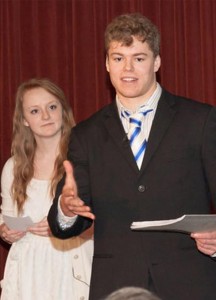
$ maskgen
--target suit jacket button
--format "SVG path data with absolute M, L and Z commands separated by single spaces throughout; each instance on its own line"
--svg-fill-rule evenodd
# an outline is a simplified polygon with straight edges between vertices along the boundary
M 138 188 L 138 191 L 142 193 L 143 192 L 147 189 L 146 188 L 144 185 L 140 185 Z

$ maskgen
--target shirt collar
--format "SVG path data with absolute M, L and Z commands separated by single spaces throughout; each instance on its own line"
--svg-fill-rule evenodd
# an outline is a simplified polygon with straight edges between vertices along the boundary
M 149 109 L 151 109 L 155 110 L 157 107 L 158 102 L 160 98 L 162 91 L 162 89 L 159 83 L 158 82 L 155 91 L 153 93 L 145 103 L 146 104 L 141 105 L 137 110 L 138 111 L 144 106 L 148 106 Z M 119 99 L 118 98 L 117 94 L 116 96 L 116 102 L 119 114 L 120 117 L 121 115 L 121 111 L 124 110 L 128 111 L 131 115 L 132 112 L 123 106 Z

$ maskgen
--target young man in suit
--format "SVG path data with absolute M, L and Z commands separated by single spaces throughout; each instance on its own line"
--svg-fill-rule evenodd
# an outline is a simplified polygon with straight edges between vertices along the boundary
M 143 288 L 137 287 L 124 287 L 115 291 L 103 299 L 106 300 L 160 300 L 159 298 L 152 293 L 147 290 Z
M 161 62 L 159 51 L 160 36 L 157 29 L 152 22 L 140 14 L 126 14 L 118 17 L 109 24 L 105 32 L 106 58 L 106 67 L 116 91 L 116 101 L 106 106 L 87 120 L 77 125 L 72 131 L 68 154 L 68 159 L 72 162 L 74 175 L 70 163 L 65 161 L 66 177 L 59 183 L 55 199 L 50 211 L 48 219 L 53 234 L 61 238 L 67 238 L 79 234 L 91 225 L 94 219 L 95 227 L 95 244 L 90 293 L 90 300 L 97 300 L 123 286 L 140 286 L 153 291 L 161 298 L 167 300 L 216 300 L 216 263 L 213 257 L 216 250 L 216 232 L 195 233 L 191 235 L 174 232 L 133 232 L 130 228 L 132 221 L 138 221 L 177 218 L 184 214 L 209 214 L 211 210 L 211 200 L 216 201 L 216 111 L 214 107 L 171 94 L 160 86 L 155 77 Z

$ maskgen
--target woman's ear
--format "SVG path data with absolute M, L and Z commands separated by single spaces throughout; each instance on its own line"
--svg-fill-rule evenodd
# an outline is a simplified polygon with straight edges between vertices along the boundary
M 24 118 L 23 121 L 24 126 L 29 127 L 29 124 L 28 123 Z

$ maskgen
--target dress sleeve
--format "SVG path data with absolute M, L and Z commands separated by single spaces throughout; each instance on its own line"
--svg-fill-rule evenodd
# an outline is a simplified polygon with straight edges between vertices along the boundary
M 0 223 L 1 225 L 3 222 L 3 220 L 2 215 L 15 216 L 17 216 L 17 210 L 11 195 L 11 187 L 13 179 L 13 160 L 11 157 L 5 164 L 2 171 L 1 178 L 1 194 L 2 202 L 1 206 Z

